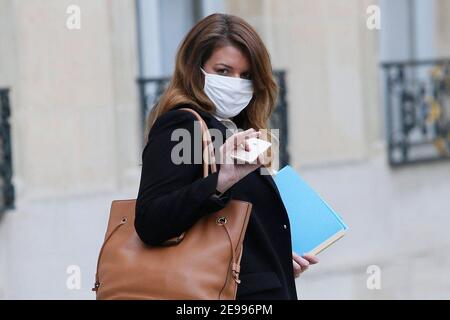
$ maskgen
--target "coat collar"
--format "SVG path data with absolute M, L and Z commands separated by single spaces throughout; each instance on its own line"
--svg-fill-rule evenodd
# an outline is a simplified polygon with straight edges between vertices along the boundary
M 185 108 L 190 108 L 198 112 L 205 122 L 209 128 L 217 128 L 220 130 L 224 137 L 226 137 L 226 133 L 227 127 L 214 117 L 211 113 L 190 105 L 182 105 L 174 108 L 174 109 Z M 262 174 L 262 171 L 268 171 L 261 168 L 261 167 L 257 169 L 258 171 L 258 176 L 262 178 L 275 192 L 278 198 L 282 201 L 281 196 L 271 174 L 265 173 L 267 174 Z

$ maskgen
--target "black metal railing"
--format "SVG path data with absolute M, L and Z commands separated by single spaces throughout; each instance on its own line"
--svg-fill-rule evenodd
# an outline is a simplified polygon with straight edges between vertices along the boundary
M 0 214 L 7 210 L 14 208 L 15 191 L 12 182 L 12 164 L 11 141 L 11 136 L 9 120 L 10 114 L 10 110 L 9 89 L 0 89 Z
M 386 133 L 389 162 L 391 166 L 396 166 L 413 163 L 445 159 L 450 159 L 450 59 L 443 59 L 439 60 L 415 61 L 381 63 L 384 71 L 385 99 Z
M 279 147 L 280 157 L 280 168 L 289 163 L 288 142 L 288 106 L 286 96 L 287 92 L 285 75 L 285 71 L 275 71 L 274 76 L 279 87 L 279 93 L 275 110 L 270 119 L 270 127 L 279 130 L 279 135 L 278 137 L 280 141 Z M 158 78 L 139 78 L 138 80 L 140 100 L 140 105 L 142 124 L 142 128 L 145 128 L 145 119 L 147 119 L 148 113 L 158 100 L 170 81 L 170 77 L 162 77 Z

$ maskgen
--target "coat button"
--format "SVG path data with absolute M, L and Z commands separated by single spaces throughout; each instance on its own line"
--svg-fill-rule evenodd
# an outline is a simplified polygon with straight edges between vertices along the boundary
M 283 226 L 284 229 L 287 229 L 287 225 L 285 223 Z

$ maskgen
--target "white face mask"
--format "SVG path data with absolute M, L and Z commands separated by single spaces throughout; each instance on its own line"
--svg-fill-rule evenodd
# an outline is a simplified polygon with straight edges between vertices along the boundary
M 214 104 L 216 108 L 215 114 L 219 117 L 224 118 L 231 118 L 239 114 L 250 102 L 253 96 L 253 85 L 251 80 L 206 73 L 201 67 L 201 69 L 205 76 L 204 92 Z

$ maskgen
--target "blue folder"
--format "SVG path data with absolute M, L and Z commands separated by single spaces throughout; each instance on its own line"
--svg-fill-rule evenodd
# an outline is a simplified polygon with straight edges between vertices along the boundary
M 276 173 L 274 180 L 280 193 L 283 203 L 287 211 L 290 220 L 293 251 L 300 255 L 307 254 L 317 254 L 345 235 L 346 231 L 348 227 L 334 210 L 311 188 L 307 184 L 291 166 L 286 166 Z

